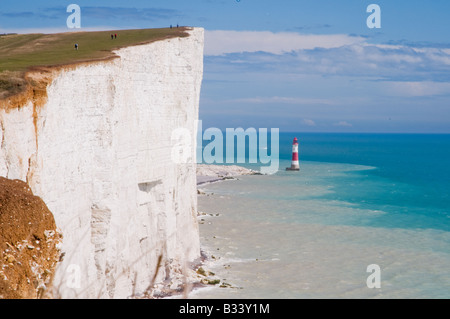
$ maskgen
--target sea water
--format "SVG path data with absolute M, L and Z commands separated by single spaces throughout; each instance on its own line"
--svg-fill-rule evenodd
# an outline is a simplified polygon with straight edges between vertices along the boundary
M 218 286 L 194 291 L 190 298 L 450 298 L 450 135 L 380 134 L 340 134 L 280 133 L 280 166 L 277 174 L 244 176 L 237 179 L 201 186 L 206 194 L 198 197 L 199 210 L 208 214 L 200 219 L 200 234 L 203 249 L 209 257 L 205 266 L 230 287 L 222 288 Z M 295 136 L 299 139 L 300 172 L 284 171 L 290 164 L 292 140 Z M 242 166 L 258 169 L 257 165 L 243 163 Z M 370 265 L 376 265 L 379 269 L 374 272 Z M 372 284 L 379 281 L 379 289 Z

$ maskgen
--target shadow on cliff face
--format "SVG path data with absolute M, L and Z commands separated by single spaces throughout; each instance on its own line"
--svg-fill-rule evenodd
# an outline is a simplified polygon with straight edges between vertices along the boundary
M 18 180 L 9 180 L 0 176 L 0 298 L 9 299 L 27 299 L 52 297 L 47 295 L 53 278 L 54 271 L 60 255 L 58 247 L 62 237 L 57 231 L 53 216 L 41 198 L 34 196 L 27 184 Z

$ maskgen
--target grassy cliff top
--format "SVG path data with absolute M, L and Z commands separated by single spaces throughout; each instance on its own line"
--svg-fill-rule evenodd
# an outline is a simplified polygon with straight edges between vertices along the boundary
M 124 30 L 89 32 L 72 32 L 53 34 L 28 34 L 6 35 L 0 36 L 0 99 L 19 93 L 26 84 L 25 72 L 31 69 L 39 67 L 48 67 L 75 64 L 83 62 L 108 59 L 115 55 L 111 51 L 124 47 L 148 43 L 168 38 L 188 36 L 186 27 L 175 28 Z M 111 34 L 117 34 L 117 38 L 111 39 Z M 75 44 L 78 44 L 78 50 L 75 50 Z

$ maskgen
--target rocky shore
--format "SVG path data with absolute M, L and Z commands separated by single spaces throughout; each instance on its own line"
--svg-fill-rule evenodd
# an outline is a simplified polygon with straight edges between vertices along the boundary
M 257 171 L 239 166 L 235 165 L 217 165 L 197 164 L 197 185 L 200 185 L 220 181 L 230 179 L 235 179 L 239 176 L 244 175 L 260 175 L 261 173 Z

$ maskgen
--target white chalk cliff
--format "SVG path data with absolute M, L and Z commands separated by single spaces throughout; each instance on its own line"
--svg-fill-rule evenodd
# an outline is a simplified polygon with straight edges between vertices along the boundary
M 30 101 L 21 107 L 0 111 L 0 176 L 27 181 L 35 195 L 40 196 L 50 209 L 63 235 L 62 251 L 66 254 L 58 268 L 54 285 L 62 298 L 125 298 L 134 293 L 143 292 L 153 280 L 160 255 L 162 259 L 155 282 L 168 282 L 181 275 L 186 264 L 200 258 L 200 247 L 197 220 L 196 166 L 193 161 L 186 164 L 175 163 L 171 157 L 172 146 L 171 131 L 183 127 L 192 132 L 191 141 L 195 149 L 199 101 L 203 70 L 203 28 L 192 28 L 189 37 L 169 39 L 121 49 L 115 52 L 120 57 L 107 61 L 85 64 L 55 71 L 47 90 L 47 101 L 38 108 Z

